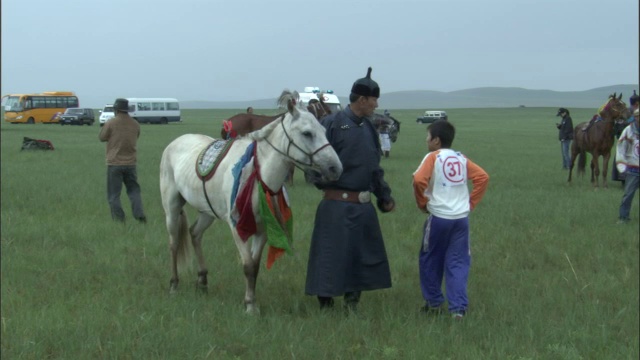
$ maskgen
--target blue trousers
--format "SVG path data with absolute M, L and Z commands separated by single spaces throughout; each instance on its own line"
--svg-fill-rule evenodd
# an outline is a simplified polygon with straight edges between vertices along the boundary
M 469 226 L 468 217 L 452 220 L 439 218 L 430 214 L 424 225 L 423 242 L 419 256 L 419 271 L 421 288 L 424 299 L 429 307 L 439 307 L 444 301 L 442 290 L 442 282 L 444 275 L 449 312 L 465 311 L 468 305 L 467 290 L 467 283 L 471 260 L 469 242 Z
M 561 140 L 561 149 L 563 161 L 563 169 L 570 169 L 571 165 L 571 157 L 570 148 L 571 140 Z
M 636 191 L 638 189 L 640 182 L 640 177 L 636 174 L 625 174 L 625 187 L 624 192 L 619 210 L 619 219 L 624 220 L 630 220 L 630 214 L 632 202 Z

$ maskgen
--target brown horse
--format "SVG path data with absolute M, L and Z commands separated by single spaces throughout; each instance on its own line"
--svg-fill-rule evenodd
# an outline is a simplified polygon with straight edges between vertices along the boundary
M 588 152 L 592 154 L 591 167 L 591 181 L 594 188 L 598 188 L 598 178 L 600 174 L 599 157 L 603 157 L 602 179 L 603 187 L 607 189 L 607 172 L 608 164 L 614 140 L 613 133 L 614 124 L 617 119 L 630 117 L 629 111 L 625 103 L 621 100 L 622 94 L 616 98 L 615 92 L 610 98 L 598 115 L 603 119 L 594 123 L 585 131 L 586 122 L 581 123 L 576 126 L 574 130 L 574 140 L 572 144 L 572 151 L 571 166 L 569 172 L 568 182 L 572 181 L 572 171 L 577 157 L 578 159 L 578 174 L 583 175 L 585 171 L 586 161 L 586 153 Z
M 241 113 L 233 116 L 228 119 L 223 121 L 223 125 L 221 129 L 221 138 L 226 139 L 235 138 L 239 136 L 243 136 L 253 131 L 260 129 L 275 120 L 283 116 L 285 113 L 272 116 L 258 115 L 251 113 Z
M 324 97 L 322 93 L 321 93 L 317 95 L 319 100 L 315 99 L 311 99 L 308 104 L 307 108 L 308 112 L 309 112 L 315 116 L 317 120 L 320 120 L 326 116 L 332 114 L 330 107 L 324 103 Z

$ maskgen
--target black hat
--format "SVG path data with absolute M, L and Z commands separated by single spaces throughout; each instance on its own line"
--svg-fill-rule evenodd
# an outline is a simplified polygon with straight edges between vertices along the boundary
M 562 113 L 566 113 L 567 115 L 571 114 L 568 112 L 570 111 L 565 108 L 559 108 L 557 113 L 556 116 L 561 116 Z
M 127 99 L 121 98 L 117 98 L 114 103 L 113 106 L 114 110 L 119 111 L 128 112 L 129 104 Z
M 369 67 L 366 77 L 356 80 L 352 86 L 351 93 L 363 96 L 370 96 L 374 97 L 379 98 L 380 94 L 380 89 L 378 85 L 375 81 L 371 79 L 371 72 L 373 68 Z

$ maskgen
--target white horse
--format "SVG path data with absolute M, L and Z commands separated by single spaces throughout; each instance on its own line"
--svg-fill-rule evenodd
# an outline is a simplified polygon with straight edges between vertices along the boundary
M 312 115 L 296 106 L 298 95 L 285 90 L 277 102 L 288 110 L 282 117 L 260 129 L 235 140 L 225 157 L 221 161 L 212 178 L 204 183 L 196 174 L 195 165 L 200 152 L 215 139 L 208 136 L 195 134 L 182 135 L 168 145 L 163 153 L 160 168 L 160 187 L 163 206 L 165 213 L 172 257 L 172 277 L 169 284 L 172 292 L 178 290 L 178 265 L 183 265 L 189 252 L 187 242 L 191 240 L 199 265 L 197 285 L 202 291 L 207 289 L 207 271 L 201 245 L 203 233 L 216 218 L 225 220 L 228 224 L 241 257 L 246 281 L 246 290 L 244 300 L 247 313 L 259 313 L 256 301 L 255 290 L 261 257 L 267 238 L 259 213 L 259 183 L 255 186 L 251 195 L 253 212 L 256 222 L 256 234 L 249 240 L 243 241 L 234 226 L 231 217 L 233 206 L 231 200 L 234 183 L 232 169 L 252 143 L 256 143 L 255 157 L 259 164 L 258 178 L 270 191 L 276 192 L 282 187 L 289 169 L 294 165 L 318 171 L 329 180 L 337 180 L 342 172 L 342 164 L 325 136 L 325 130 Z M 200 213 L 190 228 L 183 207 L 187 202 Z M 253 163 L 249 163 L 249 170 L 253 170 Z

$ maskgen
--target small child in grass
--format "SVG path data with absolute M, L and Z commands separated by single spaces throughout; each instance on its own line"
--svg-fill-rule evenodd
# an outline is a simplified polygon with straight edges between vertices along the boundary
M 429 151 L 413 175 L 414 194 L 418 208 L 429 215 L 424 223 L 422 245 L 419 257 L 419 272 L 421 288 L 426 304 L 422 310 L 428 313 L 439 313 L 443 311 L 444 296 L 442 290 L 442 281 L 444 276 L 449 311 L 455 319 L 463 319 L 468 306 L 467 283 L 471 260 L 469 241 L 469 227 L 468 214 L 481 200 L 487 188 L 489 177 L 484 170 L 460 153 L 450 148 L 455 136 L 455 128 L 449 121 L 441 120 L 428 125 L 426 142 Z M 472 180 L 473 188 L 470 196 L 467 181 Z

